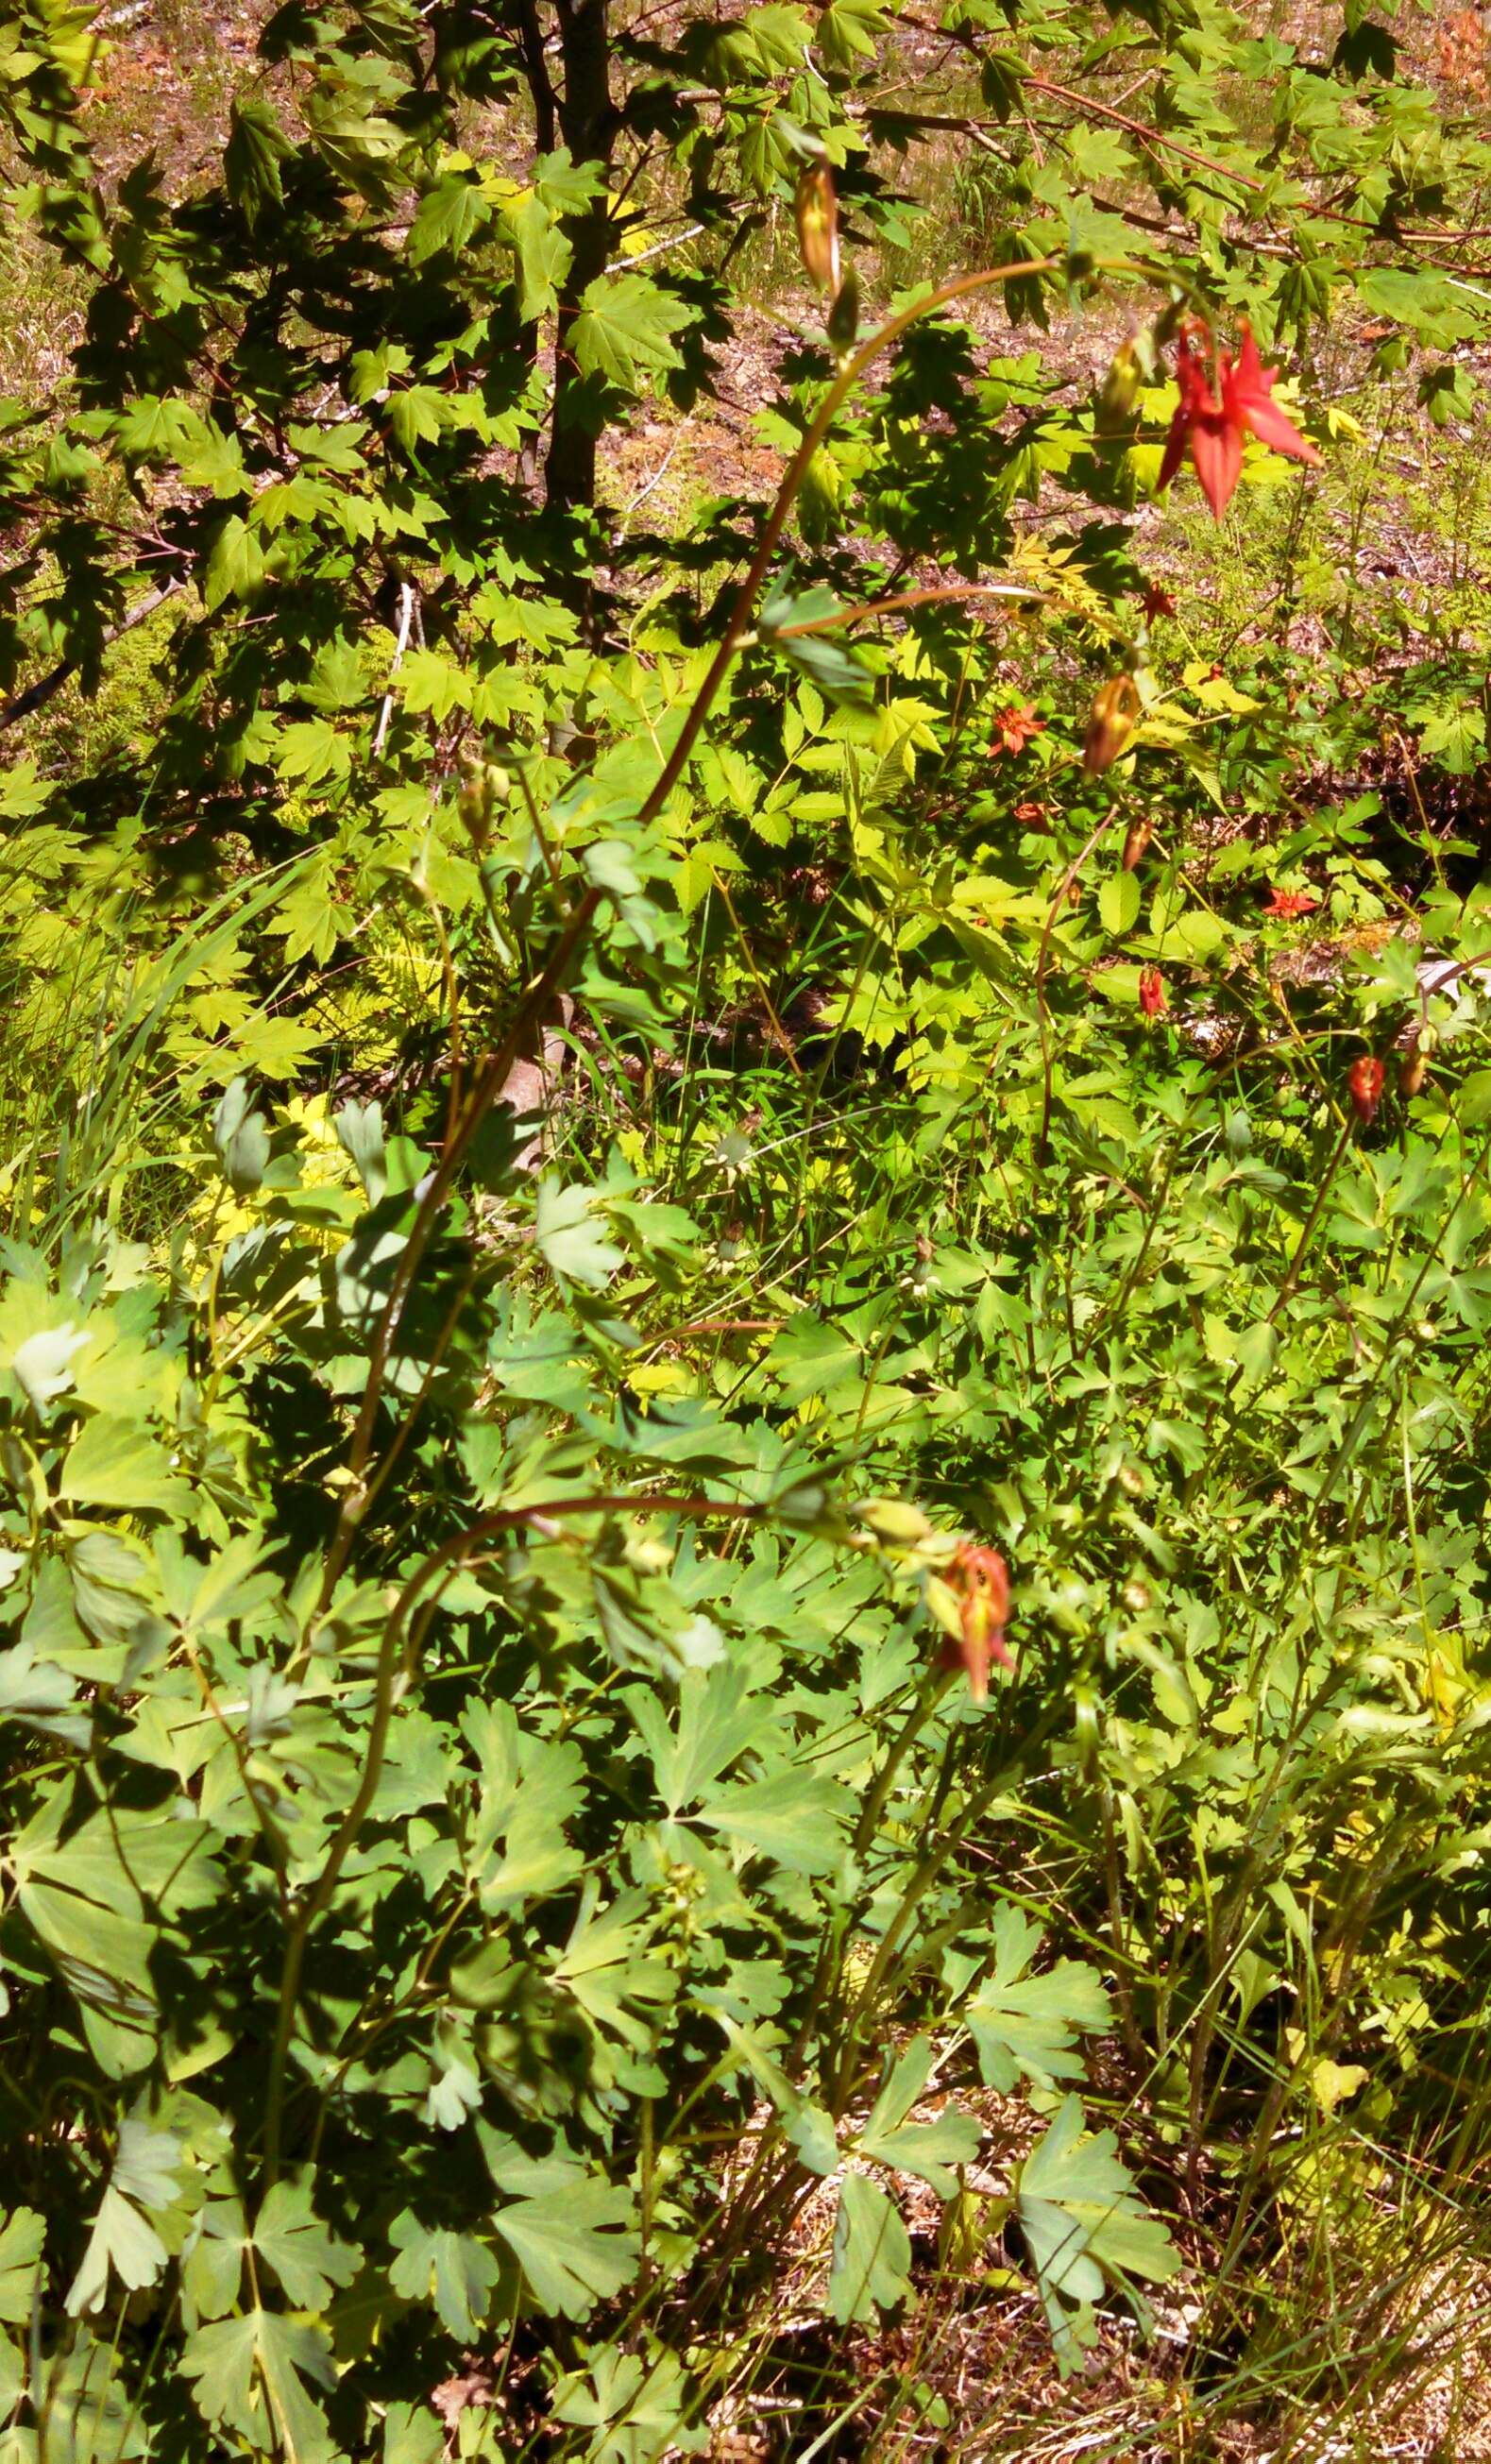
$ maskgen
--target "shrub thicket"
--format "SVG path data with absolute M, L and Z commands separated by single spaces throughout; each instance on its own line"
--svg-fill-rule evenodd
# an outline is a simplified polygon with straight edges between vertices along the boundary
M 1428 88 L 1361 5 L 1292 42 L 1201 0 L 900 10 L 880 0 L 608 13 L 604 0 L 288 0 L 206 174 L 96 167 L 81 90 L 101 72 L 89 11 L 6 0 L 0 87 L 17 276 L 71 322 L 66 381 L 4 405 L 6 853 L 0 1577 L 7 1615 L 0 2453 L 11 2464 L 224 2456 L 663 2458 L 755 2419 L 789 2453 L 1020 2452 L 1014 2397 L 951 2412 L 933 2357 L 958 2309 L 1038 2299 L 1063 2376 L 1171 2306 L 1156 2409 L 1194 2455 L 1235 2416 L 1330 2412 L 1370 2349 L 1382 2356 L 1373 2445 L 1447 2268 L 1479 2252 L 1484 1995 L 1485 1572 L 1491 1122 L 1475 779 L 1484 749 L 1478 471 L 1434 605 L 1365 606 L 1364 557 L 1401 438 L 1455 441 L 1475 410 L 1479 70 L 1446 52 Z M 692 442 L 757 385 L 751 481 L 719 495 Z M 824 2320 L 806 2372 L 782 2329 L 785 2292 Z M 919 2321 L 914 2362 L 869 2370 L 880 2324 Z

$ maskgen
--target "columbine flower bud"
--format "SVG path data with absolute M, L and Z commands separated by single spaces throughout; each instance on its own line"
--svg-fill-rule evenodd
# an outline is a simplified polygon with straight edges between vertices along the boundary
M 1157 966 L 1150 965 L 1141 969 L 1138 991 L 1139 1006 L 1145 1017 L 1151 1019 L 1164 1015 L 1168 1009 L 1168 1000 L 1163 978 Z
M 825 164 L 813 164 L 802 173 L 796 190 L 795 210 L 800 255 L 804 269 L 815 285 L 836 297 L 842 285 L 836 188 L 831 171 Z
M 1139 395 L 1147 380 L 1146 369 L 1134 338 L 1130 338 L 1121 345 L 1111 361 L 1097 400 L 1096 423 L 1100 432 L 1109 433 L 1129 426 L 1137 407 Z
M 825 326 L 827 340 L 837 355 L 844 358 L 852 350 L 858 336 L 860 316 L 860 297 L 858 281 L 852 266 L 844 269 L 832 301 Z
M 1406 1101 L 1416 1097 L 1425 1083 L 1428 1067 L 1428 1058 L 1420 1044 L 1416 1044 L 1404 1054 L 1399 1067 L 1398 1084 L 1400 1093 Z
M 949 1565 L 946 1578 L 932 1578 L 948 1602 L 956 1602 L 956 1623 L 945 1614 L 938 1620 L 944 1624 L 943 1664 L 966 1671 L 973 1699 L 978 1703 L 987 1698 L 990 1661 L 1009 1670 L 1014 1666 L 1003 1635 L 1010 1612 L 1010 1588 L 1006 1560 L 994 1549 L 968 1543 L 958 1548 Z
M 1130 824 L 1126 833 L 1122 857 L 1123 870 L 1129 871 L 1136 869 L 1148 848 L 1154 826 L 1152 819 L 1146 816 Z
M 1379 1106 L 1386 1079 L 1385 1065 L 1372 1056 L 1363 1056 L 1353 1064 L 1348 1076 L 1348 1091 L 1350 1102 L 1358 1119 L 1365 1125 L 1372 1122 Z
M 1099 691 L 1092 703 L 1084 747 L 1083 767 L 1089 775 L 1106 771 L 1121 756 L 1133 735 L 1140 709 L 1139 696 L 1132 676 L 1126 673 L 1110 680 Z

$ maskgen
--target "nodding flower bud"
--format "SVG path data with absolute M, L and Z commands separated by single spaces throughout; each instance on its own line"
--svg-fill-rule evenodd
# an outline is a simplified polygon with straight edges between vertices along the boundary
M 860 316 L 860 297 L 858 281 L 852 267 L 846 267 L 834 296 L 825 323 L 826 337 L 834 351 L 843 358 L 851 351 L 858 338 Z
M 960 1608 L 960 1632 L 944 1638 L 944 1664 L 966 1671 L 972 1697 L 979 1703 L 987 1697 L 990 1660 L 1010 1670 L 1014 1665 L 1003 1638 L 1010 1612 L 1010 1588 L 1007 1565 L 1001 1554 L 993 1549 L 969 1543 L 958 1548 L 948 1568 L 947 1582 Z
M 1125 871 L 1132 871 L 1136 869 L 1148 848 L 1153 830 L 1153 818 L 1144 817 L 1130 824 L 1126 833 L 1122 856 L 1122 867 Z
M 1157 966 L 1148 965 L 1141 970 L 1138 990 L 1139 1007 L 1146 1018 L 1154 1019 L 1167 1013 L 1168 1000 L 1163 978 Z
M 1372 1056 L 1363 1056 L 1352 1065 L 1348 1081 L 1349 1099 L 1357 1119 L 1366 1125 L 1373 1121 L 1380 1103 L 1386 1077 L 1385 1065 Z
M 1096 423 L 1100 432 L 1109 433 L 1129 426 L 1136 410 L 1139 396 L 1147 380 L 1147 372 L 1143 358 L 1134 339 L 1130 338 L 1121 345 L 1111 361 L 1097 399 Z
M 1407 1100 L 1412 1100 L 1419 1093 L 1426 1080 L 1428 1068 L 1428 1057 L 1420 1045 L 1415 1043 L 1403 1056 L 1399 1068 L 1398 1085 L 1400 1094 Z
M 795 211 L 800 256 L 805 271 L 815 285 L 836 297 L 842 285 L 836 188 L 831 170 L 822 163 L 810 165 L 800 178 L 795 196 Z
M 1100 690 L 1092 703 L 1084 745 L 1083 767 L 1089 775 L 1104 772 L 1121 756 L 1133 735 L 1140 710 L 1138 692 L 1131 674 L 1124 673 L 1112 679 Z

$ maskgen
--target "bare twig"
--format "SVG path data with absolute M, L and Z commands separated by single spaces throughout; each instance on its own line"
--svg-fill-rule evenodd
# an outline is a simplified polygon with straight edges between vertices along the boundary
M 30 715 L 52 700 L 80 665 L 80 655 L 70 656 L 47 675 L 0 707 L 0 729 L 6 728 Z M 104 648 L 109 647 L 150 616 L 184 585 L 179 577 L 144 595 L 117 625 L 105 629 Z
M 406 580 L 400 584 L 400 614 L 394 652 L 389 673 L 389 688 L 384 696 L 371 750 L 374 759 L 381 755 L 391 717 L 393 699 L 392 682 L 398 673 L 407 646 L 414 606 L 413 585 Z

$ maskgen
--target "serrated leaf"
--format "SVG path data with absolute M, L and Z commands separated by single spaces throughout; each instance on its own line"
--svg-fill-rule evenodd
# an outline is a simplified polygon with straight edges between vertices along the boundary
M 501 231 L 514 249 L 517 260 L 519 315 L 526 320 L 535 321 L 552 313 L 558 303 L 559 289 L 568 272 L 574 250 L 541 195 L 529 192 L 502 206 L 500 216 Z
M 1142 894 L 1138 875 L 1135 871 L 1120 870 L 1105 877 L 1099 891 L 1098 903 L 1100 918 L 1106 932 L 1114 938 L 1122 938 L 1131 932 L 1138 919 Z
M 690 308 L 642 274 L 626 273 L 603 275 L 589 284 L 582 296 L 581 308 L 569 330 L 568 344 L 582 373 L 598 375 L 628 392 L 639 392 L 647 383 L 679 363 L 673 338 L 691 319 Z
M 418 264 L 443 251 L 459 255 L 474 233 L 491 219 L 493 209 L 474 176 L 461 171 L 443 174 L 422 196 L 409 231 L 406 250 L 410 263 Z
M 1470 701 L 1443 706 L 1426 717 L 1419 732 L 1419 752 L 1424 758 L 1433 759 L 1453 775 L 1465 775 L 1475 769 L 1486 753 L 1486 718 L 1484 711 Z
M 205 606 L 211 612 L 228 598 L 246 598 L 262 581 L 265 567 L 262 548 L 256 536 L 239 515 L 229 515 L 218 532 L 208 560 L 202 584 Z
M 283 204 L 283 187 L 280 165 L 292 148 L 269 106 L 249 97 L 235 99 L 230 105 L 230 133 L 224 156 L 225 180 L 230 197 L 243 214 L 252 231 L 267 207 Z

